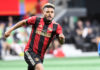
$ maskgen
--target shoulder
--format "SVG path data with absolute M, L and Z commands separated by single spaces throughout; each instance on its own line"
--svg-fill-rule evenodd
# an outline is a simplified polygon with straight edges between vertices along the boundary
M 32 16 L 27 19 L 42 19 L 40 17 L 36 16 Z
M 57 26 L 57 27 L 61 27 L 62 26 L 58 23 L 54 21 L 53 20 L 53 24 Z
M 53 20 L 52 23 L 56 25 L 59 25 L 59 23 L 57 23 L 57 22 Z
M 58 23 L 53 20 L 52 23 L 54 25 L 58 25 Z
M 27 19 L 30 19 L 37 18 L 37 16 L 32 16 Z

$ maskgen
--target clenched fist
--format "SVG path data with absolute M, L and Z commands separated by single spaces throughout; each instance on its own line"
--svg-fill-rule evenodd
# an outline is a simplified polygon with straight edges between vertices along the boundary
M 62 33 L 61 35 L 60 33 L 59 38 L 65 38 L 65 37 Z
M 4 35 L 4 39 L 5 38 L 9 37 L 11 32 L 10 31 L 6 31 Z
M 60 34 L 58 39 L 61 44 L 63 44 L 65 41 L 65 36 L 62 34 Z

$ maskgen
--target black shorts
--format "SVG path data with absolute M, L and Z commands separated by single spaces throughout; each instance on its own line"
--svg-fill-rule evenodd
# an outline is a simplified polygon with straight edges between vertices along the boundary
M 28 70 L 32 70 L 31 68 L 35 68 L 36 64 L 38 64 L 38 63 L 43 63 L 43 60 L 40 57 L 39 55 L 35 54 L 34 52 L 26 51 L 26 52 L 24 52 L 24 58 L 27 64 L 28 64 Z M 34 69 L 33 70 L 34 70 Z

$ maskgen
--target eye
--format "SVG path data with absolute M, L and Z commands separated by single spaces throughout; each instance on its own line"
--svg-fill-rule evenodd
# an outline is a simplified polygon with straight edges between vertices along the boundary
M 54 13 L 54 11 L 51 11 L 51 13 Z
M 46 11 L 46 13 L 49 13 L 49 11 Z

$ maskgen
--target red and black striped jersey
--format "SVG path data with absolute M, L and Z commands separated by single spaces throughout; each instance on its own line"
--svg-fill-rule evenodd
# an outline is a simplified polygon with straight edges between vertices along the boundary
M 28 18 L 26 22 L 28 25 L 32 25 L 32 29 L 30 37 L 28 42 L 26 46 L 24 51 L 31 51 L 35 53 L 40 56 L 41 59 L 45 58 L 44 57 L 44 53 L 45 55 L 46 50 L 48 47 L 50 43 L 56 34 L 57 35 L 58 35 L 62 33 L 62 27 L 58 24 L 53 21 L 50 23 L 46 23 L 43 18 L 40 18 L 36 16 L 34 16 L 29 18 Z

